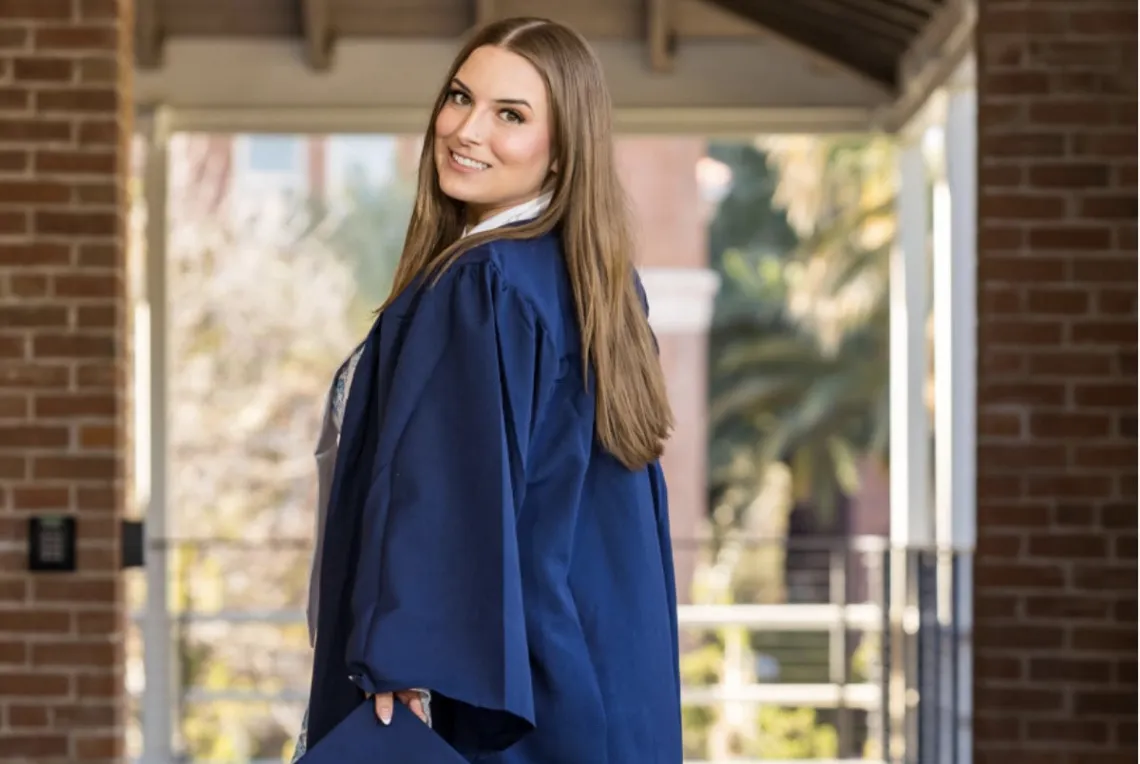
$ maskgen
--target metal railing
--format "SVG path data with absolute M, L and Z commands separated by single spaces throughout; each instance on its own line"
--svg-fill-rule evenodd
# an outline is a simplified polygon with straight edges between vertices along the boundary
M 904 764 L 961 764 L 972 761 L 972 551 L 947 548 L 911 548 L 891 551 L 883 598 L 887 605 L 889 631 L 883 645 L 885 730 L 883 748 L 889 761 Z
M 677 618 L 683 634 L 740 626 L 757 635 L 818 634 L 824 638 L 824 650 L 813 649 L 810 656 L 789 658 L 789 669 L 819 677 L 817 681 L 798 681 L 793 676 L 735 686 L 715 685 L 684 687 L 681 699 L 686 706 L 713 706 L 725 703 L 815 708 L 826 714 L 837 730 L 839 762 L 876 760 L 901 764 L 957 764 L 963 741 L 968 739 L 968 720 L 961 715 L 963 648 L 968 650 L 969 634 L 961 615 L 961 577 L 970 555 L 942 549 L 892 549 L 880 538 L 748 541 L 756 547 L 779 546 L 787 555 L 783 574 L 797 586 L 788 588 L 794 602 L 722 605 L 680 604 Z M 170 623 L 179 631 L 197 626 L 224 625 L 300 626 L 306 620 L 302 608 L 226 609 L 169 613 Z M 221 702 L 305 704 L 307 692 L 302 688 L 183 687 L 179 695 L 182 704 L 193 705 Z M 168 547 L 222 548 L 241 549 L 243 545 L 210 539 L 165 542 Z M 852 658 L 856 648 L 869 639 L 874 639 L 863 677 L 853 677 Z M 264 552 L 307 549 L 301 541 L 249 547 Z M 685 764 L 720 764 L 693 759 Z M 691 542 L 677 544 L 680 554 Z

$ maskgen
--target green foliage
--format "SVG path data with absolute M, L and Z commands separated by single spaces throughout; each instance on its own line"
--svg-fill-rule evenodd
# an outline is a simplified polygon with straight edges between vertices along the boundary
M 864 636 L 851 658 L 851 682 L 874 682 L 880 679 L 874 675 L 874 668 L 880 659 L 878 654 L 882 647 L 882 634 L 870 633 Z
M 886 286 L 893 229 L 892 146 L 877 138 L 800 138 L 775 143 L 769 156 L 754 147 L 721 147 L 712 155 L 729 162 L 736 181 L 712 228 L 713 263 L 721 272 L 728 305 L 717 312 L 710 342 L 711 504 L 739 519 L 759 490 L 763 465 L 782 460 L 793 469 L 793 498 L 810 503 L 824 520 L 833 514 L 840 498 L 858 491 L 858 461 L 868 455 L 885 458 L 889 421 L 888 388 L 889 318 Z
M 388 296 L 397 263 L 401 254 L 414 196 L 414 186 L 410 179 L 394 178 L 379 186 L 366 184 L 358 180 L 348 186 L 345 204 L 348 210 L 333 233 L 327 240 L 327 245 L 354 266 L 360 296 L 369 302 L 378 304 Z
M 218 193 L 212 205 L 200 204 L 201 189 L 192 183 L 172 183 L 169 228 L 171 397 L 180 404 L 171 410 L 171 500 L 184 536 L 205 538 L 208 542 L 180 544 L 172 551 L 172 612 L 299 608 L 305 599 L 310 549 L 281 541 L 311 537 L 313 522 L 312 450 L 331 376 L 360 338 L 375 309 L 386 296 L 401 246 L 411 198 L 409 185 L 398 179 L 375 188 L 358 177 L 344 196 L 327 202 Z M 306 690 L 311 654 L 304 624 L 180 621 L 177 626 L 178 686 L 182 693 L 179 724 L 182 753 L 190 760 L 234 762 L 281 757 L 291 751 L 302 710 L 295 701 L 191 700 L 189 690 L 265 693 Z M 172 142 L 171 161 L 178 168 L 207 162 L 198 137 Z M 172 171 L 172 178 L 198 175 Z
M 352 269 L 356 291 L 350 310 L 352 323 L 364 331 L 374 318 L 374 311 L 387 299 L 402 250 L 414 198 L 415 187 L 413 179 L 396 176 L 379 185 L 370 182 L 359 172 L 349 175 L 344 196 L 319 206 L 315 218 L 322 221 L 322 239 L 332 252 Z
M 758 733 L 754 742 L 747 746 L 747 753 L 757 758 L 786 760 L 809 759 L 835 759 L 838 751 L 838 740 L 836 730 L 831 726 L 818 723 L 816 710 L 809 708 L 790 708 L 768 706 L 758 709 L 757 716 Z
M 681 678 L 683 686 L 705 686 L 715 684 L 719 681 L 724 658 L 722 642 L 713 631 L 705 635 L 703 644 L 686 652 L 681 658 Z M 687 705 L 682 709 L 682 720 L 684 732 L 684 749 L 685 757 L 699 759 L 704 757 L 709 745 L 709 730 L 717 720 L 717 709 L 712 707 Z
M 893 235 L 892 146 L 878 139 L 810 137 L 772 144 L 766 149 L 740 144 L 710 146 L 710 156 L 728 165 L 734 182 L 709 230 L 711 262 L 723 279 L 710 339 L 710 502 L 717 545 L 714 556 L 724 587 L 710 602 L 784 602 L 784 560 L 781 546 L 747 549 L 746 536 L 783 539 L 787 531 L 787 513 L 794 502 L 809 504 L 825 521 L 843 496 L 857 492 L 859 460 L 885 454 L 888 425 L 888 259 Z M 729 724 L 720 709 L 685 709 L 686 755 L 703 756 L 712 751 L 764 758 L 831 758 L 837 755 L 836 729 L 822 722 L 814 709 L 758 708 L 753 727 Z M 781 681 L 826 682 L 827 634 L 755 634 L 726 652 L 725 639 L 707 639 L 682 662 L 687 683 L 719 683 L 732 659 L 737 682 L 759 654 L 773 657 L 781 666 Z
M 755 709 L 752 723 L 743 727 L 726 725 L 723 711 L 715 706 L 686 706 L 683 711 L 685 757 L 699 759 L 710 757 L 713 746 L 727 747 L 733 755 L 784 760 L 834 758 L 838 747 L 836 731 L 833 726 L 820 722 L 814 709 L 764 706 Z M 687 686 L 715 685 L 722 681 L 725 664 L 723 629 L 705 633 L 701 645 L 690 650 L 682 657 L 681 668 L 682 682 Z M 820 681 L 816 676 L 799 681 Z M 788 634 L 769 635 L 782 638 Z M 788 648 L 795 649 L 789 641 Z
M 777 181 L 765 155 L 750 143 L 712 143 L 709 147 L 709 157 L 726 164 L 732 173 L 732 183 L 709 226 L 710 264 L 721 275 L 721 285 L 716 302 L 713 327 L 709 339 L 709 387 L 713 407 L 726 405 L 726 401 L 745 398 L 773 383 L 770 379 L 745 380 L 728 376 L 722 368 L 725 355 L 740 341 L 779 333 L 787 323 L 783 314 L 785 295 L 782 273 L 782 258 L 796 245 L 797 237 L 782 212 L 772 205 Z M 745 417 L 721 417 L 713 419 L 709 442 L 709 506 L 714 509 L 727 505 L 735 523 L 757 492 L 755 446 L 763 436 L 763 428 Z
M 716 216 L 709 225 L 708 236 L 711 267 L 722 274 L 722 284 L 716 300 L 714 323 L 731 322 L 737 316 L 779 311 L 783 296 L 779 273 L 779 263 L 784 254 L 796 246 L 797 238 L 782 212 L 774 207 L 772 201 L 777 179 L 763 153 L 748 143 L 714 143 L 709 146 L 708 157 L 724 163 L 731 169 L 733 176 L 731 189 L 719 204 Z

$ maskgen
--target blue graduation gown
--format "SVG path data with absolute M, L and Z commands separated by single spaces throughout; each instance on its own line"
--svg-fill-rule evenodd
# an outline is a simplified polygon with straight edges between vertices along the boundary
M 360 732 L 362 694 L 420 687 L 433 691 L 431 744 L 441 743 L 438 761 L 501 764 L 677 764 L 682 761 L 675 588 L 665 485 L 659 464 L 631 472 L 600 447 L 594 435 L 594 397 L 583 367 L 572 292 L 556 234 L 530 240 L 490 242 L 466 253 L 434 284 L 412 286 L 382 313 L 368 335 L 350 390 L 333 483 L 320 577 L 320 607 L 310 703 L 308 761 L 318 762 L 322 739 L 344 722 L 329 740 L 354 741 Z M 423 732 L 395 722 L 389 729 L 376 725 L 361 746 L 394 762 L 422 760 Z

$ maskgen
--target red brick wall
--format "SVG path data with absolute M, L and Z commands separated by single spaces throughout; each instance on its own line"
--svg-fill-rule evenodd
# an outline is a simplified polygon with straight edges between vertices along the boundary
M 1136 398 L 1137 340 L 1137 19 L 1135 2 L 984 0 L 978 4 L 979 108 L 978 544 L 976 574 L 976 759 L 979 764 L 1113 764 L 1136 761 L 1137 728 L 1136 591 L 1137 499 Z
M 118 522 L 123 510 L 126 473 L 125 419 L 127 386 L 124 221 L 125 168 L 130 127 L 130 0 L 0 0 L 0 762 L 117 762 L 123 750 L 123 586 L 118 570 Z M 78 517 L 78 573 L 26 574 L 26 524 L 34 513 L 68 513 Z

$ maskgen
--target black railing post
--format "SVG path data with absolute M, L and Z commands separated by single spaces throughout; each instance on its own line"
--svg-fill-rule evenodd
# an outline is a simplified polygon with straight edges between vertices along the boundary
M 918 761 L 922 764 L 940 764 L 942 747 L 943 659 L 943 632 L 941 618 L 939 583 L 941 563 L 941 552 L 937 550 L 924 550 L 917 555 L 918 566 L 917 589 L 919 618 L 918 639 L 918 730 L 919 734 Z
M 879 561 L 880 619 L 879 671 L 880 695 L 879 714 L 880 758 L 890 762 L 890 747 L 892 723 L 891 708 L 892 653 L 891 608 L 891 549 L 888 544 L 881 552 Z
M 949 718 L 953 721 L 950 737 L 950 764 L 958 764 L 961 753 L 959 749 L 959 730 L 961 723 L 961 710 L 959 704 L 960 682 L 960 618 L 961 614 L 960 601 L 960 567 L 963 557 L 956 551 L 951 552 L 949 596 L 950 600 L 950 627 L 951 679 L 952 689 Z
M 922 679 L 921 664 L 922 603 L 921 592 L 921 550 L 907 547 L 900 551 L 901 563 L 905 572 L 903 597 L 905 602 L 899 615 L 900 621 L 899 626 L 900 644 L 905 652 L 902 662 L 900 679 L 903 687 L 903 697 L 900 702 L 900 713 L 903 726 L 902 739 L 902 759 L 909 764 L 921 764 L 921 730 L 920 719 L 921 705 L 916 705 L 916 699 L 920 696 Z M 913 634 L 909 630 L 906 616 L 912 612 L 916 614 Z

